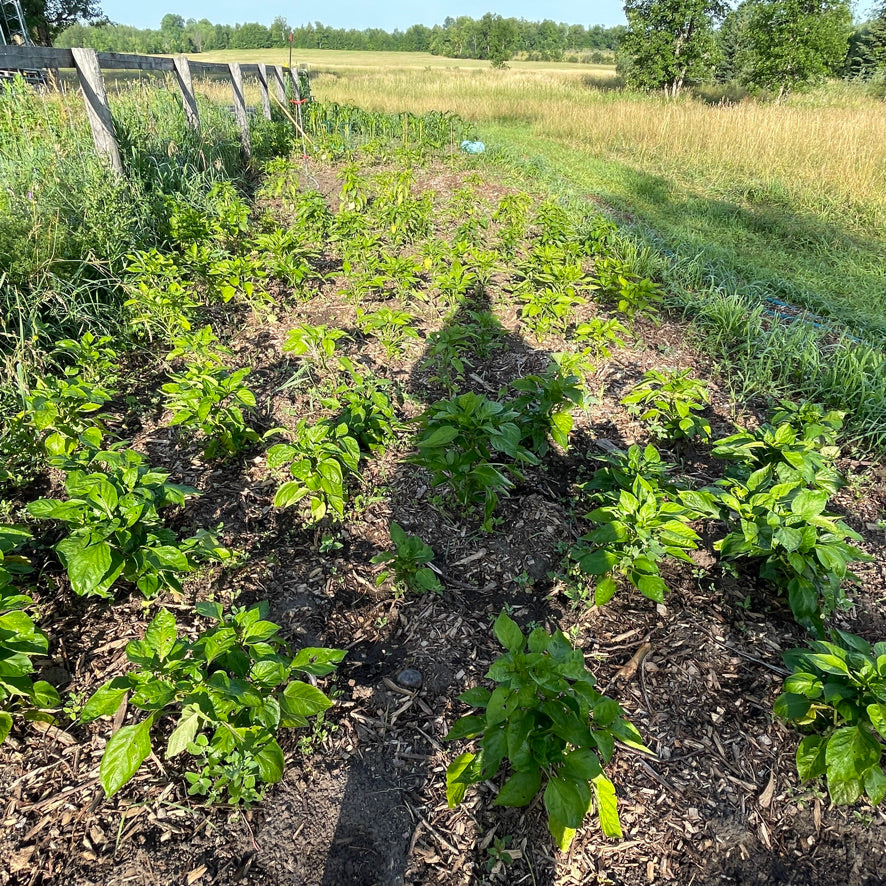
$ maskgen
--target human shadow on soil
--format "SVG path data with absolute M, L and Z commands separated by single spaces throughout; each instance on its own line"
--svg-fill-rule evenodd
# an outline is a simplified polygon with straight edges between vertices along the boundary
M 311 790 L 323 809 L 337 801 L 326 820 L 336 818 L 320 880 L 304 879 L 305 886 L 400 886 L 428 875 L 428 867 L 414 868 L 416 858 L 445 857 L 450 865 L 460 866 L 459 858 L 474 856 L 474 882 L 504 882 L 500 874 L 491 880 L 484 877 L 489 832 L 530 834 L 525 857 L 506 868 L 505 878 L 531 877 L 538 886 L 554 884 L 556 868 L 548 852 L 550 841 L 543 809 L 483 809 L 481 826 L 473 812 L 459 819 L 474 836 L 448 834 L 428 810 L 438 806 L 444 774 L 428 765 L 440 748 L 445 729 L 441 713 L 450 721 L 467 712 L 452 700 L 471 681 L 482 681 L 486 669 L 470 671 L 469 656 L 457 643 L 429 635 L 432 612 L 438 623 L 458 625 L 469 619 L 484 624 L 509 604 L 523 607 L 527 618 L 542 624 L 555 620 L 546 593 L 564 555 L 565 530 L 559 504 L 567 499 L 577 468 L 593 447 L 589 434 L 579 432 L 568 455 L 550 450 L 539 465 L 524 468 L 509 495 L 499 505 L 497 530 L 486 535 L 471 528 L 483 518 L 439 499 L 424 469 L 401 461 L 391 481 L 390 519 L 434 547 L 445 591 L 441 597 L 424 598 L 399 612 L 400 623 L 380 641 L 355 642 L 339 673 L 353 685 L 354 698 L 364 697 L 363 718 L 355 720 L 360 750 L 345 766 L 347 777 L 339 801 L 334 798 L 342 773 L 325 773 Z M 425 404 L 469 391 L 502 401 L 515 395 L 510 385 L 518 378 L 542 374 L 554 365 L 551 354 L 505 328 L 495 316 L 489 297 L 482 291 L 464 301 L 428 343 L 405 383 L 409 395 Z M 380 545 L 350 543 L 348 560 L 361 561 L 369 571 L 372 554 L 385 549 L 383 537 Z M 403 687 L 407 668 L 422 684 L 416 692 Z M 488 627 L 479 628 L 492 656 L 499 654 Z M 438 345 L 443 340 L 462 344 L 453 353 Z M 613 445 L 624 445 L 616 430 L 610 432 Z M 463 559 L 460 552 L 473 548 L 474 553 Z

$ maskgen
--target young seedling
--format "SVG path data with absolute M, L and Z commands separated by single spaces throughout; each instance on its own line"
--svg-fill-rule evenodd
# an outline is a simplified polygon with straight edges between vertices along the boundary
M 383 552 L 374 556 L 371 561 L 375 564 L 390 564 L 391 569 L 380 572 L 376 582 L 378 586 L 393 575 L 395 587 L 401 591 L 410 590 L 418 593 L 435 592 L 442 592 L 443 588 L 434 570 L 427 565 L 433 561 L 434 551 L 417 536 L 406 534 L 402 527 L 395 523 L 391 523 L 390 528 L 391 539 L 395 547 L 394 552 Z

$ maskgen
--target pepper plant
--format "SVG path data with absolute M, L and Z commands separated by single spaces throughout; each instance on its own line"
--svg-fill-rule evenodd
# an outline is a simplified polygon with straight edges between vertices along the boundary
M 745 483 L 727 480 L 720 481 L 721 490 L 715 495 L 730 532 L 714 546 L 728 559 L 751 559 L 760 561 L 760 575 L 787 595 L 792 612 L 799 623 L 819 636 L 823 635 L 822 615 L 829 614 L 847 601 L 841 585 L 844 580 L 859 581 L 848 566 L 854 561 L 869 561 L 870 557 L 846 540 L 861 541 L 861 537 L 841 520 L 825 511 L 829 495 L 826 489 L 807 487 L 798 473 L 778 483 L 778 467 L 770 464 L 753 472 Z
M 536 464 L 539 459 L 521 442 L 524 435 L 518 423 L 521 417 L 517 411 L 505 404 L 468 391 L 462 395 L 432 404 L 420 418 L 422 431 L 416 442 L 417 453 L 409 459 L 430 471 L 432 484 L 436 486 L 447 485 L 458 502 L 464 505 L 483 505 L 483 527 L 491 530 L 493 513 L 501 496 L 514 485 L 510 475 L 521 476 L 514 463 Z
M 267 455 L 268 466 L 272 469 L 286 466 L 293 479 L 283 483 L 274 496 L 274 507 L 286 508 L 308 499 L 311 520 L 316 523 L 331 512 L 339 517 L 343 516 L 345 493 L 345 479 L 348 472 L 358 472 L 360 453 L 359 444 L 344 422 L 322 421 L 312 425 L 303 420 L 296 426 L 294 443 L 278 444 L 270 448 Z
M 292 657 L 278 633 L 280 627 L 267 620 L 267 602 L 225 613 L 218 602 L 197 603 L 197 613 L 215 624 L 192 641 L 179 634 L 174 615 L 162 608 L 148 626 L 144 639 L 127 643 L 126 656 L 135 669 L 102 685 L 92 696 L 81 711 L 81 723 L 114 716 L 127 698 L 129 706 L 149 716 L 116 730 L 107 743 L 100 763 L 99 780 L 109 798 L 127 784 L 152 751 L 152 734 L 163 719 L 174 716 L 176 723 L 166 742 L 165 758 L 171 760 L 186 752 L 191 759 L 185 775 L 191 795 L 205 796 L 208 802 L 251 803 L 262 798 L 262 785 L 281 780 L 285 758 L 275 736 L 280 727 L 305 727 L 311 718 L 330 708 L 333 702 L 313 685 L 294 679 L 297 672 L 320 677 L 330 674 L 346 653 L 341 649 L 305 648 Z
M 181 591 L 180 575 L 192 571 L 200 558 L 227 559 L 231 552 L 218 545 L 210 533 L 201 532 L 185 540 L 179 540 L 175 532 L 165 527 L 159 512 L 166 507 L 184 504 L 187 498 L 198 493 L 192 487 L 169 483 L 169 474 L 151 468 L 140 454 L 119 444 L 109 449 L 85 448 L 78 453 L 80 461 L 67 458 L 54 459 L 55 466 L 65 471 L 66 499 L 39 499 L 28 504 L 27 509 L 34 517 L 59 521 L 68 527 L 68 534 L 54 546 L 78 595 L 111 598 L 120 579 L 135 584 L 147 598 L 165 588 Z M 100 444 L 100 439 L 91 439 L 90 444 Z
M 581 571 L 596 578 L 594 599 L 595 605 L 604 605 L 615 595 L 619 578 L 625 578 L 645 596 L 658 603 L 663 603 L 667 585 L 660 573 L 660 562 L 668 557 L 691 563 L 688 551 L 698 548 L 699 536 L 689 524 L 698 516 L 697 512 L 652 480 L 638 474 L 632 480 L 630 488 L 615 488 L 608 497 L 611 503 L 590 512 L 586 517 L 598 527 L 582 536 L 570 552 Z
M 55 688 L 45 681 L 32 679 L 34 657 L 48 655 L 48 639 L 25 610 L 33 603 L 29 596 L 18 592 L 13 583 L 14 576 L 30 572 L 29 560 L 14 551 L 32 536 L 26 529 L 7 524 L 0 524 L 0 744 L 4 741 L 12 728 L 12 711 L 23 708 L 53 708 L 61 703 Z
M 372 559 L 373 564 L 389 564 L 390 570 L 385 570 L 378 575 L 377 584 L 381 584 L 390 577 L 394 578 L 395 586 L 401 590 L 406 589 L 421 593 L 430 591 L 441 592 L 443 588 L 434 570 L 429 566 L 434 556 L 434 550 L 415 535 L 408 535 L 398 523 L 390 523 L 390 536 L 395 548 L 393 552 L 386 551 L 376 555 Z
M 660 438 L 672 440 L 690 439 L 696 437 L 706 440 L 710 438 L 711 428 L 707 419 L 697 413 L 706 408 L 709 401 L 707 390 L 703 383 L 691 377 L 691 369 L 679 371 L 648 370 L 641 380 L 621 401 L 631 414 L 648 424 L 653 434 Z
M 498 793 L 494 805 L 528 806 L 541 790 L 550 831 L 559 849 L 566 851 L 589 811 L 596 810 L 603 833 L 612 838 L 622 838 L 614 786 L 602 768 L 612 760 L 616 740 L 642 751 L 647 751 L 636 728 L 626 720 L 618 703 L 595 690 L 595 679 L 586 666 L 581 649 L 574 649 L 560 630 L 551 635 L 538 626 L 526 638 L 516 623 L 503 611 L 494 622 L 494 633 L 507 651 L 493 662 L 486 676 L 497 685 L 493 691 L 477 686 L 458 697 L 480 711 L 455 721 L 445 740 L 469 739 L 478 741 L 481 749 L 456 756 L 447 768 L 447 798 L 450 808 L 462 803 L 468 786 L 496 777 L 506 760 L 511 771 Z
M 171 426 L 198 431 L 205 437 L 203 448 L 205 458 L 211 459 L 222 453 L 235 455 L 260 439 L 258 433 L 247 424 L 244 408 L 251 409 L 256 407 L 256 396 L 244 383 L 251 370 L 247 367 L 233 370 L 227 368 L 221 361 L 228 350 L 219 346 L 212 348 L 211 342 L 192 349 L 189 340 L 177 340 L 175 349 L 170 356 L 186 355 L 190 358 L 182 372 L 170 373 L 170 381 L 162 385 L 166 406 L 172 414 Z M 209 326 L 202 331 L 214 340 Z
M 886 774 L 883 763 L 886 740 L 886 641 L 872 645 L 858 636 L 834 630 L 831 641 L 814 641 L 808 648 L 791 650 L 782 657 L 791 673 L 774 705 L 776 715 L 796 725 L 807 734 L 800 742 L 796 755 L 797 773 L 803 781 L 825 776 L 829 795 L 836 805 L 852 804 L 864 794 L 875 807 L 886 798 Z

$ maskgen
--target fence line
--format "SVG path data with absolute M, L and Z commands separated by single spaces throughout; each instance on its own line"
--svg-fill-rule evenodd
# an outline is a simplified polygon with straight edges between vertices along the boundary
M 107 159 L 115 172 L 122 173 L 123 168 L 101 69 L 149 71 L 175 74 L 188 124 L 199 131 L 200 123 L 192 76 L 220 75 L 228 78 L 231 84 L 234 112 L 244 153 L 249 156 L 251 152 L 249 127 L 243 88 L 243 75 L 255 76 L 260 87 L 263 117 L 271 120 L 270 89 L 271 82 L 281 105 L 286 102 L 285 75 L 293 76 L 291 70 L 284 66 L 268 66 L 264 64 L 214 63 L 191 61 L 184 55 L 161 57 L 111 52 L 100 52 L 84 48 L 67 49 L 51 47 L 0 45 L 0 70 L 15 70 L 25 72 L 73 68 L 77 74 L 97 152 Z

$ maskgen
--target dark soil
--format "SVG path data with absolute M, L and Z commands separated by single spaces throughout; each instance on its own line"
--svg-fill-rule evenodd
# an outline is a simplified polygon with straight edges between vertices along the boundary
M 179 439 L 156 409 L 125 425 L 137 449 L 202 493 L 171 521 L 180 531 L 223 524 L 223 540 L 246 555 L 238 566 L 208 570 L 189 582 L 183 600 L 163 602 L 187 625 L 196 599 L 267 601 L 291 646 L 320 645 L 348 650 L 336 676 L 320 683 L 338 702 L 314 728 L 282 735 L 287 774 L 254 809 L 205 808 L 188 797 L 175 767 L 154 756 L 119 794 L 107 801 L 98 785 L 98 762 L 111 728 L 105 720 L 83 727 L 60 715 L 56 725 L 19 722 L 0 751 L 0 886 L 49 884 L 261 884 L 267 886 L 403 886 L 407 884 L 618 884 L 868 886 L 886 883 L 886 815 L 867 806 L 832 808 L 820 784 L 799 784 L 793 761 L 799 735 L 771 714 L 783 677 L 780 652 L 807 641 L 782 600 L 751 571 L 725 572 L 706 537 L 692 564 L 664 564 L 663 573 L 671 590 L 664 606 L 622 589 L 604 609 L 576 601 L 581 583 L 564 572 L 564 551 L 586 528 L 574 483 L 590 476 L 596 455 L 649 438 L 618 402 L 648 367 L 690 367 L 710 386 L 715 437 L 761 419 L 762 404 L 733 405 L 678 321 L 637 322 L 631 341 L 587 380 L 598 401 L 576 412 L 570 451 L 550 453 L 500 504 L 495 532 L 480 532 L 477 516 L 443 502 L 423 471 L 406 462 L 411 435 L 364 467 L 361 481 L 352 484 L 344 522 L 308 528 L 299 514 L 270 506 L 277 483 L 260 452 L 224 463 L 204 464 L 197 441 Z M 499 652 L 490 625 L 504 606 L 519 623 L 561 628 L 582 649 L 603 690 L 620 702 L 656 757 L 618 750 L 608 773 L 616 785 L 625 840 L 610 842 L 590 816 L 567 854 L 555 852 L 539 799 L 523 810 L 492 806 L 501 777 L 472 788 L 460 808 L 446 808 L 445 769 L 456 749 L 442 741 L 452 722 L 468 711 L 456 695 L 479 683 Z M 65 574 L 46 553 L 37 592 L 53 654 L 42 675 L 83 700 L 103 681 L 125 669 L 124 646 L 142 634 L 155 609 L 136 596 L 110 606 L 73 599 Z M 280 349 L 288 331 L 301 322 L 355 330 L 356 312 L 332 279 L 309 302 L 281 297 L 272 308 L 230 314 L 226 325 L 238 365 L 250 365 L 264 429 L 326 414 L 307 385 L 285 387 L 300 365 Z M 859 566 L 853 607 L 836 615 L 837 624 L 872 641 L 886 638 L 886 540 L 878 524 L 886 512 L 883 466 L 846 459 L 839 467 L 855 478 L 831 503 L 862 536 L 873 561 Z M 487 302 L 501 324 L 504 346 L 472 369 L 463 386 L 491 396 L 508 382 L 544 368 L 569 342 L 553 336 L 539 344 L 523 326 L 510 293 L 491 284 Z M 406 420 L 443 394 L 423 364 L 424 338 L 445 322 L 433 299 L 409 304 L 421 336 L 394 359 L 358 331 L 343 350 L 367 369 L 401 384 Z M 444 588 L 442 595 L 398 596 L 387 582 L 377 587 L 372 555 L 389 548 L 391 520 L 431 545 Z M 491 209 L 507 189 L 451 167 L 422 173 L 416 188 L 433 187 L 439 207 L 438 234 L 447 236 L 447 196 L 467 185 Z M 695 486 L 716 480 L 721 465 L 702 447 L 664 453 Z M 334 168 L 316 171 L 334 206 L 338 186 Z M 494 841 L 507 837 L 511 863 L 496 861 Z M 405 668 L 419 671 L 421 688 L 406 687 Z M 604 310 L 590 301 L 575 319 Z

